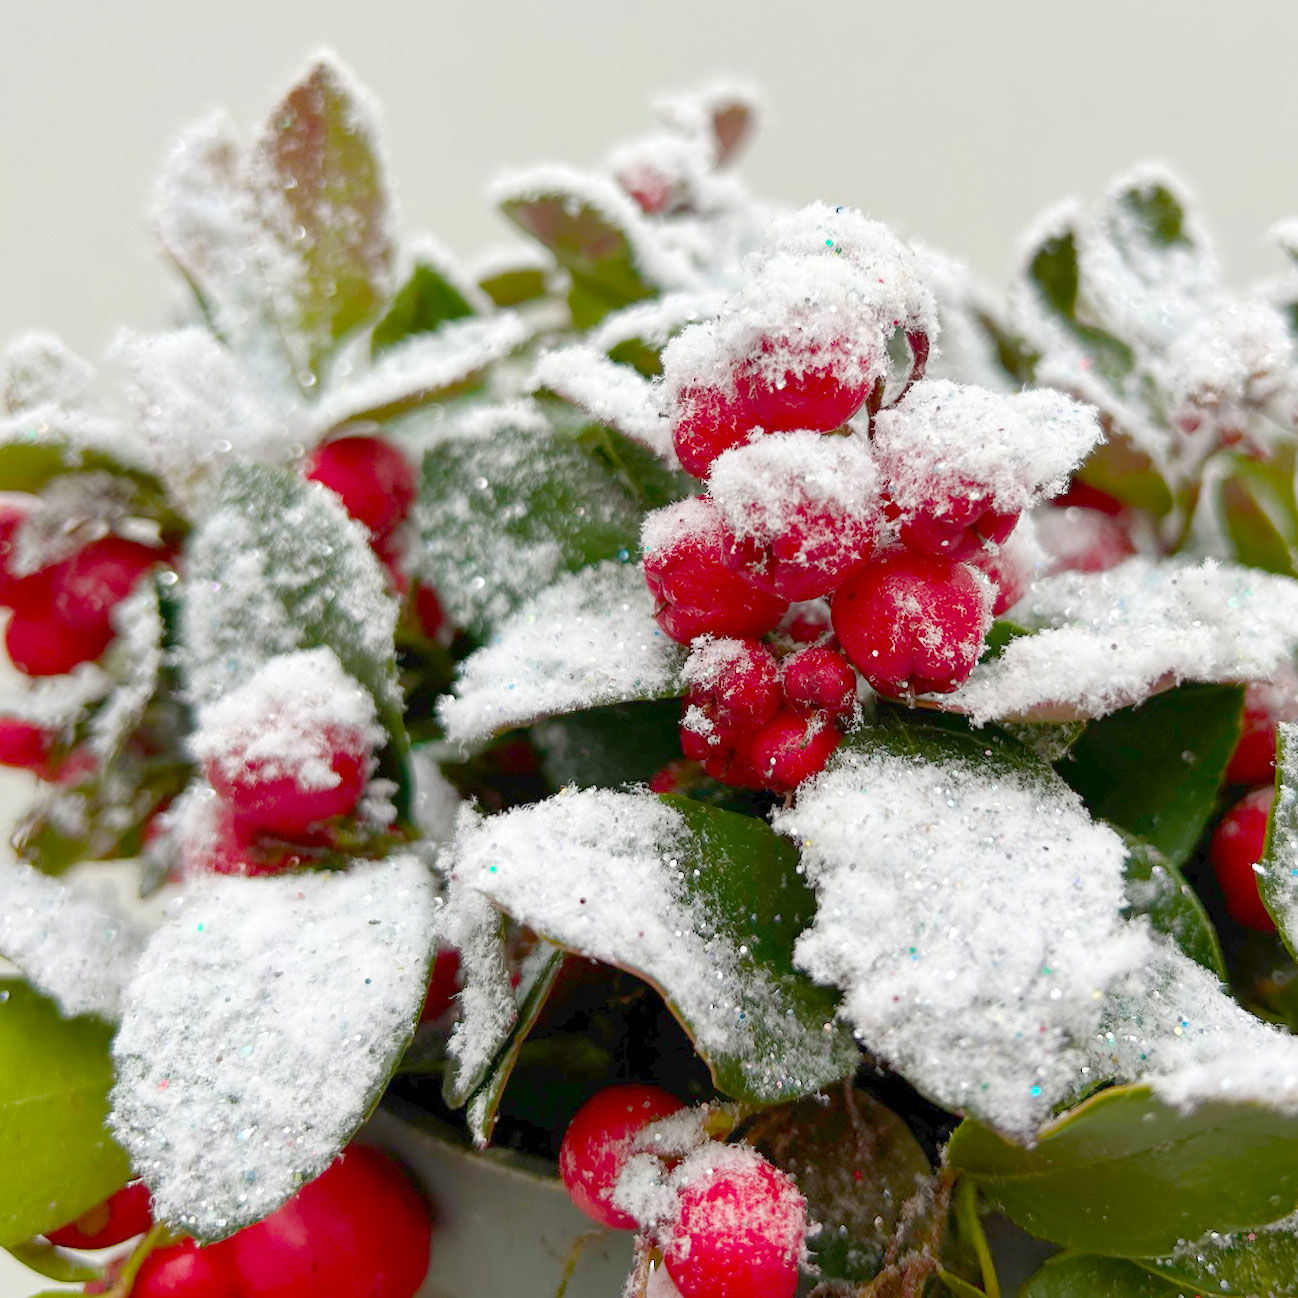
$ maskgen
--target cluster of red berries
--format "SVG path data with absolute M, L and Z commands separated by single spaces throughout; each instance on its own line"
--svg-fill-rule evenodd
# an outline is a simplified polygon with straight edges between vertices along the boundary
M 559 1163 L 563 1183 L 576 1206 L 600 1225 L 617 1229 L 640 1229 L 660 1248 L 666 1272 L 682 1298 L 791 1298 L 797 1287 L 806 1226 L 806 1203 L 793 1181 L 748 1145 L 718 1145 L 700 1134 L 692 1151 L 654 1141 L 651 1127 L 685 1108 L 675 1097 L 655 1086 L 628 1084 L 605 1088 L 580 1108 L 564 1134 Z M 667 1194 L 650 1220 L 639 1220 L 618 1203 L 619 1184 L 633 1159 L 648 1159 Z
M 1289 672 L 1272 681 L 1251 683 L 1246 690 L 1242 730 L 1225 776 L 1228 784 L 1253 787 L 1230 807 L 1216 827 L 1209 846 L 1209 858 L 1225 900 L 1227 911 L 1236 922 L 1255 931 L 1274 933 L 1277 925 L 1261 899 L 1256 868 L 1264 855 L 1269 820 L 1276 794 L 1274 782 L 1277 753 L 1277 728 L 1280 721 L 1298 721 L 1298 677 Z
M 130 1287 L 131 1298 L 302 1298 L 323 1293 L 364 1295 L 368 1298 L 413 1298 L 427 1270 L 432 1227 L 426 1204 L 401 1168 L 386 1155 L 367 1146 L 350 1145 L 328 1169 L 267 1218 L 214 1245 L 202 1246 L 189 1239 L 149 1252 Z M 136 1181 L 76 1221 L 47 1235 L 49 1242 L 65 1247 L 93 1250 L 113 1247 L 149 1230 L 153 1224 L 148 1189 Z M 104 1279 L 84 1285 L 85 1293 L 110 1293 L 120 1272 L 120 1259 Z

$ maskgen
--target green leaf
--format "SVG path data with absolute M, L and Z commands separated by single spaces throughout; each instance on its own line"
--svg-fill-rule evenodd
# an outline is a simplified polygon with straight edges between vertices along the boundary
M 1084 464 L 1075 475 L 1078 480 L 1112 496 L 1130 507 L 1145 510 L 1160 518 L 1171 512 L 1174 502 L 1170 488 L 1152 459 L 1108 411 L 1109 417 L 1104 420 L 1106 441 L 1094 449 Z
M 100 1278 L 104 1268 L 84 1261 L 72 1253 L 48 1243 L 41 1239 L 34 1239 L 7 1246 L 6 1251 L 20 1263 L 46 1278 L 65 1283 L 82 1283 Z
M 0 424 L 0 491 L 37 494 L 55 477 L 77 472 L 105 472 L 130 482 L 134 489 L 133 510 L 142 515 L 167 518 L 165 487 L 149 470 L 127 458 L 111 442 L 111 429 L 96 430 L 69 420 L 59 427 L 21 414 Z
M 493 426 L 488 435 L 446 438 L 425 452 L 420 493 L 413 516 L 421 540 L 416 564 L 421 575 L 435 587 L 452 621 L 484 637 L 500 620 L 561 575 L 613 557 L 627 558 L 637 548 L 641 514 L 637 501 L 610 468 L 579 442 L 552 429 Z
M 1165 934 L 1190 958 L 1226 981 L 1227 971 L 1217 934 L 1203 905 L 1178 868 L 1152 845 L 1127 835 L 1128 853 L 1125 872 L 1128 904 L 1125 913 L 1130 916 L 1146 916 L 1155 931 Z
M 1148 245 L 1165 248 L 1178 244 L 1189 246 L 1194 242 L 1186 232 L 1186 213 L 1181 200 L 1167 184 L 1154 177 L 1136 182 L 1113 196 L 1110 201 L 1128 220 L 1130 228 Z
M 985 1195 L 1027 1231 L 1068 1248 L 1126 1257 L 1148 1257 L 1173 1252 L 1181 1240 L 1196 1238 L 1210 1230 L 1227 1231 L 1269 1223 L 1290 1213 L 1298 1203 L 1298 1120 L 1254 1103 L 1207 1101 L 1186 1114 L 1156 1099 L 1148 1085 L 1115 1087 L 1097 1094 L 1046 1128 L 1032 1149 L 1014 1145 L 978 1123 L 966 1119 L 947 1146 L 948 1162 L 976 1179 Z
M 1218 488 L 1220 514 L 1236 560 L 1248 566 L 1289 576 L 1298 576 L 1298 502 L 1295 498 L 1294 454 L 1290 450 L 1264 462 L 1241 455 L 1233 458 L 1230 475 L 1221 477 Z
M 11 1247 L 77 1218 L 124 1185 L 131 1175 L 129 1160 L 107 1132 L 108 1094 L 113 1078 L 109 1049 L 111 1028 L 94 1018 L 63 1019 L 53 1004 L 20 981 L 0 982 L 0 1165 L 9 1170 L 0 1187 L 0 1247 Z
M 380 774 L 398 783 L 398 809 L 405 815 L 409 806 L 408 741 L 404 728 L 402 699 L 397 683 L 394 636 L 397 611 L 382 571 L 361 528 L 348 518 L 336 496 L 281 469 L 246 463 L 227 470 L 208 515 L 190 539 L 187 556 L 188 592 L 181 616 L 182 668 L 191 697 L 200 704 L 214 701 L 245 682 L 264 662 L 279 654 L 323 646 L 333 650 L 344 670 L 371 692 L 389 741 L 380 757 Z
M 1131 1262 L 1115 1258 L 1074 1254 L 1066 1254 L 1048 1260 L 1041 1269 L 1032 1276 L 1020 1291 L 1020 1298 L 1188 1298 L 1181 1289 L 1155 1277 Z
M 895 1235 L 925 1232 L 931 1237 L 932 1215 L 931 1170 L 927 1157 L 902 1119 L 866 1092 L 843 1087 L 766 1115 L 744 1137 L 779 1167 L 792 1174 L 807 1201 L 809 1217 L 822 1228 L 807 1241 L 811 1260 L 825 1278 L 864 1282 L 879 1274 Z
M 524 964 L 516 994 L 518 1005 L 516 1018 L 489 1069 L 467 1101 L 465 1115 L 472 1139 L 478 1148 L 487 1148 L 493 1133 L 501 1101 L 523 1046 L 537 1021 L 566 957 L 562 950 L 545 943 L 536 949 Z
M 533 727 L 532 738 L 540 756 L 543 773 L 554 788 L 567 786 L 612 788 L 643 783 L 670 761 L 680 758 L 680 703 L 673 699 L 589 709 L 544 721 Z
M 793 969 L 793 945 L 815 914 L 815 898 L 799 872 L 796 850 L 757 818 L 722 811 L 684 798 L 589 790 L 564 793 L 548 800 L 479 821 L 458 835 L 454 868 L 457 879 L 487 895 L 515 919 L 568 949 L 628 970 L 655 986 L 690 1036 L 721 1091 L 747 1103 L 767 1105 L 800 1098 L 851 1075 L 859 1055 L 848 1031 L 835 1022 L 836 995 Z
M 377 313 L 387 291 L 392 255 L 387 194 L 376 154 L 368 106 L 350 83 L 350 77 L 330 59 L 317 60 L 270 114 L 254 148 L 248 172 L 264 240 L 257 248 L 268 293 L 268 304 L 302 383 L 310 389 L 326 355 L 342 337 Z
M 1264 851 L 1257 868 L 1259 892 L 1265 906 L 1275 920 L 1279 934 L 1289 952 L 1298 960 L 1298 723 L 1282 722 L 1277 726 L 1276 797 L 1270 814 Z
M 498 270 L 479 278 L 479 286 L 497 306 L 504 308 L 514 307 L 544 297 L 548 291 L 547 270 L 530 263 Z
M 1179 1294 L 1185 1287 L 1192 1287 L 1197 1294 L 1229 1295 L 1277 1295 L 1293 1293 L 1298 1286 L 1298 1236 L 1292 1228 L 1271 1227 L 1222 1235 L 1214 1231 L 1183 1246 L 1170 1256 L 1156 1259 L 1139 1259 L 1139 1265 L 1174 1283 Z
M 501 209 L 508 218 L 552 251 L 571 278 L 570 303 L 574 326 L 586 329 L 596 324 L 612 310 L 654 295 L 658 290 L 642 273 L 630 232 L 617 224 L 617 214 L 626 204 L 623 194 L 611 188 L 607 195 L 592 182 L 586 194 L 549 185 L 505 198 Z
M 938 1278 L 954 1298 L 986 1298 L 986 1292 L 943 1267 L 939 1266 L 936 1272 Z
M 1083 797 L 1093 814 L 1154 845 L 1175 867 L 1185 863 L 1213 813 L 1224 772 L 1239 736 L 1243 689 L 1233 685 L 1185 685 L 1093 722 L 1058 766 L 1060 774 Z
M 475 314 L 475 309 L 449 277 L 429 262 L 419 261 L 415 266 L 406 282 L 394 296 L 386 314 L 374 327 L 371 337 L 371 351 L 375 355 L 415 334 L 435 331 L 443 322 L 464 318 Z

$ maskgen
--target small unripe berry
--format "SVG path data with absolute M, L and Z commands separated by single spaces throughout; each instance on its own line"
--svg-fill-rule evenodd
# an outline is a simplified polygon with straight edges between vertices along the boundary
M 333 439 L 319 446 L 308 460 L 305 476 L 326 486 L 340 497 L 347 512 L 377 537 L 385 537 L 405 519 L 416 495 L 416 479 L 414 469 L 403 453 L 387 441 L 367 436 L 351 436 Z
M 739 364 L 734 371 L 735 390 L 752 423 L 773 432 L 806 429 L 825 433 L 841 427 L 863 406 L 872 386 L 870 378 L 848 374 L 863 367 L 849 364 L 850 344 L 845 340 L 825 348 L 769 338 L 761 341 L 760 355 Z
M 658 1087 L 641 1084 L 627 1084 L 605 1088 L 583 1104 L 567 1127 L 560 1149 L 558 1170 L 573 1204 L 599 1224 L 617 1229 L 636 1229 L 637 1221 L 612 1203 L 612 1194 L 637 1136 L 647 1126 L 684 1108 L 679 1099 Z
M 412 1298 L 423 1282 L 428 1266 L 432 1227 L 426 1203 L 402 1169 L 385 1152 L 351 1144 L 328 1169 L 267 1218 L 244 1229 L 220 1246 L 229 1248 L 238 1276 L 238 1298 L 313 1298 L 317 1295 L 353 1295 L 362 1298 Z
M 152 1226 L 151 1199 L 149 1190 L 142 1181 L 135 1181 L 120 1189 L 106 1200 L 68 1224 L 54 1231 L 46 1232 L 46 1240 L 60 1247 L 92 1250 L 112 1247 L 149 1230 Z
M 762 635 L 776 624 L 787 606 L 786 600 L 758 589 L 726 565 L 723 553 L 723 529 L 714 506 L 704 498 L 693 498 L 650 516 L 644 531 L 645 548 L 644 569 L 647 586 L 660 604 L 655 616 L 661 629 L 674 640 L 687 644 L 699 636 L 742 637 Z
M 130 1298 L 245 1298 L 234 1260 L 230 1240 L 204 1247 L 190 1239 L 177 1244 L 153 1250 L 145 1259 L 132 1285 Z
M 809 718 L 792 711 L 784 711 L 749 740 L 747 748 L 748 764 L 760 786 L 777 793 L 788 792 L 823 770 L 841 741 L 841 733 L 823 716 Z
M 866 566 L 836 593 L 832 606 L 833 626 L 843 650 L 875 691 L 893 697 L 919 693 L 952 691 L 967 679 L 977 662 L 990 620 L 991 595 L 984 580 L 967 564 L 902 551 Z
M 783 662 L 782 683 L 785 696 L 794 710 L 804 715 L 824 713 L 835 719 L 848 715 L 855 705 L 857 682 L 856 671 L 844 656 L 828 646 L 812 645 L 793 654 Z
M 683 1298 L 793 1298 L 798 1284 L 800 1259 L 806 1227 L 806 1202 L 791 1179 L 748 1147 L 737 1146 L 701 1151 L 680 1168 L 683 1182 L 664 1254 L 666 1269 Z M 691 1163 L 699 1165 L 691 1177 Z
M 1263 856 L 1269 815 L 1275 796 L 1275 787 L 1269 786 L 1252 791 L 1236 803 L 1219 822 L 1210 842 L 1209 858 L 1225 898 L 1227 911 L 1235 921 L 1248 928 L 1262 932 L 1274 932 L 1277 926 L 1261 899 L 1255 867 Z
M 723 452 L 746 442 L 753 431 L 753 425 L 747 414 L 747 408 L 735 398 L 714 388 L 686 388 L 678 395 L 676 419 L 673 429 L 673 445 L 682 467 L 696 478 L 706 479 L 712 464 Z

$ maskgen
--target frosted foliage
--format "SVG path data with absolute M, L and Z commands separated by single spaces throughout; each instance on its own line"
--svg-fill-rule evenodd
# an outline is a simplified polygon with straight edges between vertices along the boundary
M 134 410 L 136 427 L 149 461 L 180 501 L 194 511 L 204 507 L 224 467 L 230 463 L 252 461 L 287 461 L 292 455 L 293 436 L 289 409 L 277 410 L 256 387 L 243 364 L 205 329 L 196 327 L 165 334 L 120 333 L 113 345 L 112 356 L 124 372 L 124 390 Z
M 1104 988 L 1140 961 L 1148 943 L 1122 925 L 1124 847 L 1113 830 L 1091 821 L 1079 798 L 1048 772 L 1026 772 L 989 756 L 985 763 L 931 762 L 878 749 L 844 750 L 826 772 L 801 789 L 796 807 L 775 816 L 776 828 L 800 841 L 806 876 L 818 892 L 818 917 L 799 941 L 794 958 L 813 978 L 844 990 L 844 1012 L 865 1047 L 886 1060 L 935 1101 L 1026 1137 L 1074 1090 L 1081 1062 L 1075 1045 L 1098 1031 Z
M 1277 726 L 1279 775 L 1276 798 L 1271 814 L 1267 851 L 1258 867 L 1262 895 L 1268 909 L 1273 915 L 1286 942 L 1291 948 L 1298 943 L 1298 721 L 1280 721 Z
M 441 698 L 437 711 L 450 740 L 463 744 L 477 743 L 494 733 L 550 715 L 603 705 L 665 696 L 674 693 L 683 652 L 660 631 L 653 620 L 653 605 L 638 565 L 606 562 L 560 579 L 502 622 L 489 643 L 464 661 L 451 695 Z
M 133 975 L 145 938 L 145 930 L 122 910 L 108 889 L 99 890 L 81 875 L 55 880 L 20 862 L 0 865 L 0 955 L 12 961 L 37 988 L 53 998 L 66 1015 L 95 1014 L 112 1021 L 119 1013 L 125 987 Z
M 574 346 L 543 354 L 536 363 L 530 381 L 534 389 L 548 389 L 583 410 L 596 420 L 610 426 L 640 442 L 666 459 L 673 460 L 671 425 L 658 410 L 653 387 L 632 368 L 609 360 L 590 347 Z
M 695 292 L 668 293 L 654 299 L 638 303 L 609 314 L 589 335 L 590 345 L 601 352 L 609 352 L 621 344 L 635 340 L 655 348 L 662 348 L 686 325 L 710 319 L 722 309 L 726 297 L 718 288 Z
M 0 407 L 12 414 L 46 405 L 70 409 L 81 409 L 91 404 L 94 376 L 91 366 L 63 344 L 56 335 L 34 330 L 11 341 L 0 355 Z
M 461 800 L 457 791 L 443 775 L 436 761 L 426 752 L 415 749 L 409 760 L 414 787 L 413 804 L 413 817 L 423 840 L 430 844 L 437 845 L 449 839 L 453 834 Z
M 403 283 L 418 265 L 427 266 L 454 288 L 476 313 L 485 314 L 494 309 L 491 300 L 465 268 L 459 257 L 434 234 L 422 232 L 407 240 L 401 252 L 404 269 L 397 279 Z
M 504 937 L 503 917 L 483 894 L 453 883 L 448 891 L 442 934 L 444 941 L 460 953 L 459 1015 L 449 1041 L 455 1087 L 465 1095 L 487 1071 L 518 1017 Z
M 120 677 L 101 707 L 90 720 L 90 745 L 102 761 L 111 758 L 136 728 L 159 687 L 163 666 L 163 627 L 156 585 L 151 582 L 143 582 L 113 609 L 112 618 L 118 637 L 113 656 L 113 664 Z
M 876 415 L 874 433 L 877 456 L 895 502 L 904 508 L 923 508 L 951 493 L 973 490 L 988 495 L 1000 511 L 1019 511 L 1064 489 L 1069 474 L 1103 438 L 1094 411 L 1061 394 L 1041 389 L 1006 395 L 943 380 L 918 382 L 897 406 Z
M 80 664 L 72 673 L 50 677 L 27 677 L 16 674 L 7 682 L 0 703 L 0 715 L 55 728 L 71 725 L 80 718 L 85 708 L 108 693 L 111 687 L 110 678 L 97 663 Z
M 1183 681 L 1239 681 L 1270 678 L 1298 647 L 1298 581 L 1208 560 L 1198 565 L 1133 558 L 1104 574 L 1065 573 L 1038 580 L 1014 609 L 1015 621 L 1038 632 L 1011 640 L 998 657 L 977 667 L 966 685 L 948 697 L 949 705 L 967 713 L 978 723 L 1001 719 L 1066 719 L 1101 716 Z
M 191 576 L 183 609 L 182 625 L 187 686 L 198 704 L 210 703 L 244 683 L 268 658 L 303 648 L 304 624 L 328 618 L 358 656 L 378 665 L 391 659 L 397 609 L 361 527 L 349 518 L 335 494 L 320 486 L 306 485 L 286 498 L 273 492 L 219 502 L 192 538 L 188 557 Z M 398 705 L 395 680 L 385 680 L 381 705 Z
M 775 985 L 740 945 L 721 932 L 704 899 L 688 887 L 697 847 L 681 814 L 649 794 L 568 789 L 545 801 L 484 819 L 465 817 L 454 847 L 454 880 L 484 893 L 512 917 L 555 942 L 589 958 L 636 970 L 662 991 L 676 1009 L 704 1058 L 733 1057 L 754 1090 L 817 1089 L 840 1042 L 827 1025 L 811 1031 L 791 1012 L 788 991 Z M 835 1059 L 846 1073 L 851 1061 Z
M 331 649 L 320 648 L 275 656 L 267 661 L 242 685 L 200 710 L 197 727 L 188 741 L 194 757 L 206 766 L 209 762 L 229 781 L 292 779 L 304 789 L 336 788 L 341 778 L 331 767 L 331 758 L 340 746 L 351 750 L 358 745 L 373 749 L 384 737 L 376 721 L 373 698 L 341 666 Z
M 871 525 L 880 522 L 879 474 L 866 439 L 857 436 L 827 437 L 815 432 L 798 432 L 766 437 L 725 452 L 714 462 L 709 479 L 709 495 L 735 535 L 768 541 L 786 532 L 795 523 L 826 515 L 835 521 L 824 541 L 832 544 L 844 518 Z M 816 544 L 816 529 L 806 527 L 807 545 Z
M 112 1128 L 152 1191 L 157 1218 L 202 1240 L 220 1238 L 266 1215 L 326 1168 L 372 1107 L 411 1032 L 421 1001 L 439 919 L 432 877 L 421 863 L 407 856 L 354 865 L 344 873 L 297 873 L 271 878 L 215 878 L 191 882 L 151 941 L 127 993 L 123 1021 L 113 1047 L 117 1078 L 112 1098 Z

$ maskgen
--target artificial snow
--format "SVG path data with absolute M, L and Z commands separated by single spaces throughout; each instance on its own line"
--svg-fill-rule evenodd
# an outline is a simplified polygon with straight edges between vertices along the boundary
M 203 1241 L 221 1238 L 267 1215 L 327 1166 L 372 1108 L 409 1037 L 424 996 L 427 969 L 437 937 L 438 909 L 433 880 L 423 863 L 406 856 L 355 865 L 345 872 L 293 873 L 272 878 L 219 878 L 191 881 L 152 940 L 126 993 L 122 1023 L 113 1047 L 117 1079 L 112 1095 L 111 1127 L 152 1191 L 156 1218 Z
M 463 662 L 452 693 L 438 701 L 438 715 L 451 741 L 467 746 L 481 741 L 495 733 L 551 715 L 608 704 L 668 696 L 675 692 L 683 651 L 661 632 L 653 620 L 653 605 L 639 565 L 610 561 L 568 575 L 533 598 L 500 624 L 489 642 Z
M 1014 620 L 1037 633 L 1012 640 L 997 657 L 977 667 L 966 684 L 947 697 L 947 706 L 966 713 L 977 723 L 1005 719 L 1060 720 L 1101 716 L 1184 681 L 1243 681 L 1270 678 L 1298 647 L 1298 580 L 1207 560 L 1197 565 L 1136 557 L 1100 574 L 1064 573 L 1038 580 L 1014 609 Z
M 246 682 L 199 710 L 196 728 L 189 737 L 189 748 L 195 759 L 231 783 L 273 781 L 288 777 L 303 789 L 337 788 L 342 778 L 331 766 L 337 750 L 376 749 L 383 740 L 372 696 L 345 672 L 331 648 L 318 648 L 273 656 L 260 666 Z
M 114 1021 L 122 1009 L 124 990 L 133 975 L 145 941 L 146 929 L 123 910 L 107 888 L 98 888 L 83 876 L 53 879 L 20 862 L 0 864 L 0 955 L 12 961 L 35 987 L 53 998 L 66 1015 L 92 1014 Z

